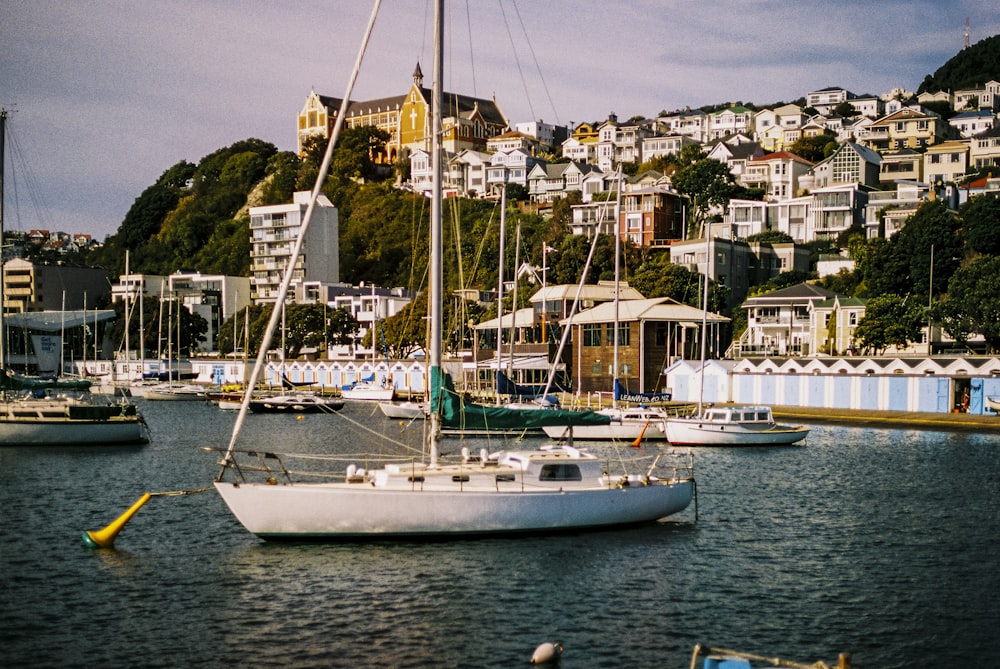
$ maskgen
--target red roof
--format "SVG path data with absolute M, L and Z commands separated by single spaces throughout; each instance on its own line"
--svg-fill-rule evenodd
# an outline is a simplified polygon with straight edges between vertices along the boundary
M 813 163 L 793 153 L 786 151 L 780 151 L 767 154 L 759 158 L 753 159 L 749 162 L 762 162 L 780 160 L 791 160 L 807 164 L 812 165 Z

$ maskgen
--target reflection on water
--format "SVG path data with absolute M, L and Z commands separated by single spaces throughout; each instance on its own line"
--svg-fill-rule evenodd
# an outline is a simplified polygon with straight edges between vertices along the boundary
M 144 492 L 204 487 L 216 473 L 218 456 L 200 448 L 225 445 L 234 417 L 208 407 L 149 403 L 144 406 L 156 440 L 145 447 L 94 449 L 0 448 L 5 481 L 0 490 L 4 530 L 0 543 L 1 624 L 9 666 L 225 666 L 523 667 L 539 642 L 558 640 L 566 646 L 562 667 L 686 667 L 693 644 L 700 642 L 812 661 L 851 652 L 858 667 L 989 666 L 1000 661 L 993 635 L 1000 626 L 994 546 L 999 528 L 1000 441 L 995 436 L 815 426 L 805 446 L 790 448 L 706 449 L 696 452 L 700 517 L 691 509 L 669 522 L 631 530 L 537 538 L 373 544 L 266 544 L 243 531 L 213 491 L 188 497 L 153 498 L 120 533 L 116 552 L 83 548 L 80 533 L 110 523 Z M 419 447 L 420 435 L 371 413 L 368 405 L 344 410 L 356 423 L 329 417 L 250 416 L 246 440 L 276 450 L 361 453 L 374 431 Z

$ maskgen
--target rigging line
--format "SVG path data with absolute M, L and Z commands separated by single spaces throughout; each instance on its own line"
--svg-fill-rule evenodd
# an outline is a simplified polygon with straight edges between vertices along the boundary
M 43 212 L 43 204 L 39 196 L 41 190 L 17 136 L 8 127 L 8 137 L 12 162 L 18 165 L 19 169 L 12 172 L 11 184 L 13 188 L 14 209 L 17 220 L 17 229 L 24 231 L 18 197 L 18 183 L 20 179 L 37 218 L 39 228 L 51 228 L 52 224 Z
M 520 61 L 518 57 L 517 50 L 515 45 L 506 13 L 503 8 L 503 3 L 499 2 L 500 7 L 511 48 L 525 94 L 525 99 L 528 104 L 532 119 L 536 118 L 528 89 L 526 83 Z
M 532 46 L 532 42 L 528 37 L 527 31 L 520 12 L 517 6 L 516 0 L 512 0 L 513 7 L 521 26 L 522 32 L 524 33 L 527 45 L 536 67 L 536 70 L 549 103 L 556 118 L 556 123 L 561 124 L 560 118 L 553 101 L 544 76 L 543 75 L 536 55 Z
M 404 442 L 393 439 L 378 431 L 354 419 L 349 417 L 342 412 L 338 412 L 333 415 L 339 418 L 362 430 L 378 437 L 385 441 L 403 449 L 415 452 L 420 453 L 420 449 L 416 449 L 408 444 Z
M 467 26 L 467 31 L 469 43 L 469 69 L 472 79 L 472 85 L 473 97 L 479 98 L 476 83 L 474 56 L 471 21 L 471 13 L 469 10 L 469 2 L 465 3 Z

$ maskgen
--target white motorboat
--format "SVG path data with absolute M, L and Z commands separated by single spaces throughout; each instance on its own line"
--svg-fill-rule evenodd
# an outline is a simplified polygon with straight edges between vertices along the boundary
M 644 440 L 665 440 L 666 436 L 663 429 L 663 423 L 669 416 L 662 408 L 638 406 L 632 407 L 605 408 L 596 413 L 610 416 L 611 422 L 606 425 L 593 425 L 572 427 L 572 435 L 576 440 L 598 440 L 633 441 L 641 437 Z M 547 436 L 554 438 L 564 437 L 568 429 L 563 426 L 548 426 L 543 429 Z
M 803 426 L 782 425 L 775 423 L 770 407 L 762 406 L 711 406 L 699 414 L 688 417 L 671 417 L 664 420 L 664 429 L 667 439 L 674 445 L 736 446 L 779 445 L 790 445 L 804 440 L 811 430 Z
M 336 481 L 323 473 L 311 478 L 298 467 L 285 467 L 282 455 L 271 451 L 271 443 L 244 450 L 235 448 L 245 413 L 239 414 L 214 485 L 233 514 L 249 531 L 265 539 L 383 539 L 544 533 L 618 527 L 654 522 L 686 509 L 694 497 L 693 463 L 662 470 L 661 454 L 643 461 L 626 459 L 621 452 L 602 460 L 571 445 L 496 453 L 445 461 L 440 455 L 441 412 L 453 410 L 456 421 L 546 423 L 566 422 L 560 411 L 518 411 L 499 407 L 463 406 L 442 367 L 443 314 L 442 155 L 443 0 L 435 0 L 435 55 L 430 128 L 433 181 L 430 218 L 428 379 L 431 394 L 426 463 L 413 460 L 377 463 L 364 455 L 364 469 L 349 464 Z M 315 199 L 321 190 L 375 17 L 374 10 L 312 193 Z M 284 303 L 312 211 L 311 205 L 299 226 L 299 234 L 274 301 Z M 272 314 L 260 350 L 265 352 L 279 319 Z M 575 411 L 579 422 L 610 422 L 607 417 Z M 254 386 L 265 362 L 260 352 L 248 384 Z
M 1000 396 L 986 396 L 984 402 L 987 408 L 992 410 L 995 412 L 1000 413 Z

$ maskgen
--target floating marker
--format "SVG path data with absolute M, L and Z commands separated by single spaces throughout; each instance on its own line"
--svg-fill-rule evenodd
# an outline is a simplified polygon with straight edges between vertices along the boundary
M 559 642 L 552 643 L 547 642 L 538 646 L 535 650 L 530 660 L 531 664 L 546 664 L 558 662 L 563 651 L 563 645 Z
M 132 516 L 153 496 L 184 496 L 212 490 L 211 486 L 198 489 L 163 492 L 144 493 L 128 510 L 103 529 L 96 531 L 85 531 L 82 536 L 84 544 L 92 548 L 98 548 L 113 549 L 115 538 Z
M 128 521 L 151 497 L 151 493 L 144 493 L 127 511 L 102 530 L 96 531 L 85 531 L 82 537 L 85 544 L 90 547 L 95 548 L 105 548 L 110 549 L 114 547 L 114 541 L 117 535 Z

